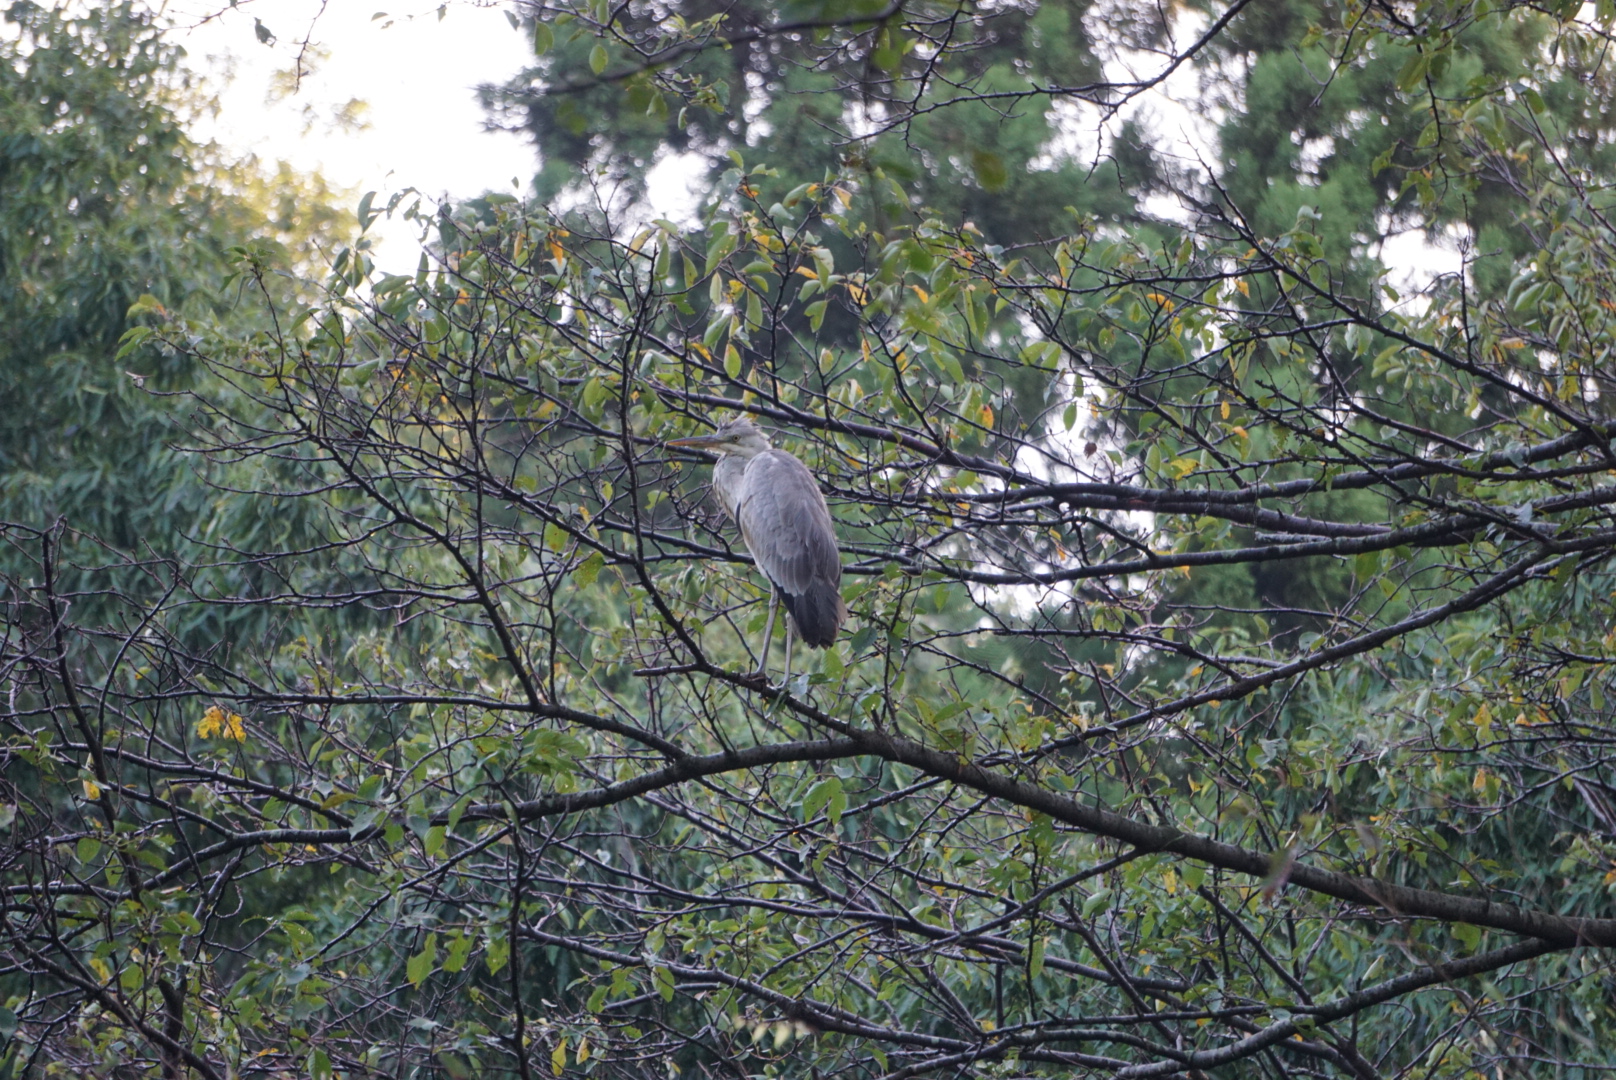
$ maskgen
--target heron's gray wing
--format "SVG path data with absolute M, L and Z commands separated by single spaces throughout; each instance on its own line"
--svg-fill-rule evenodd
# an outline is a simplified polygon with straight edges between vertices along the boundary
M 835 586 L 841 579 L 841 565 L 831 515 L 814 477 L 797 458 L 777 448 L 755 456 L 747 463 L 738 501 L 738 523 L 751 554 L 767 577 L 789 593 L 803 595 L 816 580 Z

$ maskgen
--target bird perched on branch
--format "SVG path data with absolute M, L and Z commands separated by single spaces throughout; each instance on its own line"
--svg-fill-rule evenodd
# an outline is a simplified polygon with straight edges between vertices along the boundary
M 806 466 L 792 454 L 773 447 L 762 431 L 745 418 L 725 422 L 710 435 L 668 441 L 667 446 L 710 450 L 720 456 L 714 470 L 713 486 L 730 518 L 737 523 L 748 551 L 773 587 L 758 675 L 765 675 L 776 613 L 781 601 L 787 609 L 785 681 L 789 680 L 792 636 L 815 648 L 832 645 L 848 612 L 840 594 L 841 565 L 832 518 L 818 485 Z

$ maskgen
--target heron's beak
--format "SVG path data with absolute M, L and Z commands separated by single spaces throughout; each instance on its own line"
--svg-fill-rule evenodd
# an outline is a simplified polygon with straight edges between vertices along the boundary
M 672 447 L 708 449 L 721 445 L 723 441 L 721 437 L 715 434 L 666 441 L 665 446 Z

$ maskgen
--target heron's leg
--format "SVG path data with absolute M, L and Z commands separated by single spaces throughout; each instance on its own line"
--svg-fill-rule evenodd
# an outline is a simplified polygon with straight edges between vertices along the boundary
M 793 638 L 791 622 L 788 618 L 785 630 L 785 670 L 781 688 L 789 688 L 791 673 L 791 654 Z
M 776 587 L 772 589 L 764 639 L 756 674 L 766 675 L 769 650 L 772 643 L 772 631 L 779 603 L 779 591 Z M 789 629 L 788 631 L 788 659 L 789 657 Z

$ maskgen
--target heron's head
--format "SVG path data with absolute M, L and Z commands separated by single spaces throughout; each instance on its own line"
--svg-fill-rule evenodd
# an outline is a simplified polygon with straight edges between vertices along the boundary
M 733 419 L 721 425 L 712 434 L 668 441 L 667 446 L 710 450 L 721 455 L 735 455 L 749 458 L 770 449 L 771 445 L 766 435 L 750 421 L 745 419 Z

